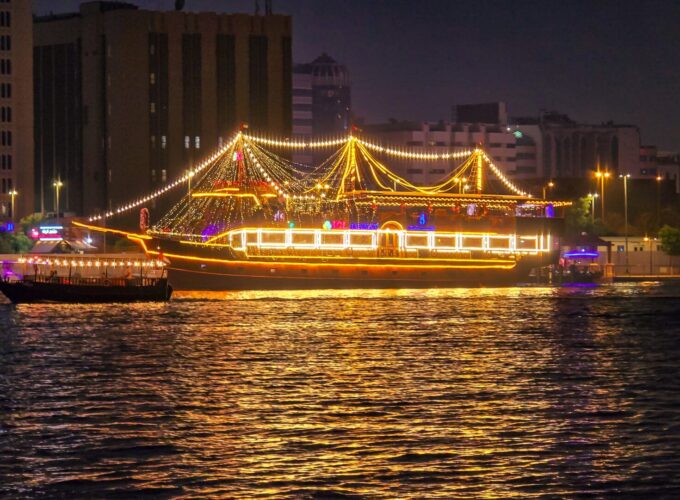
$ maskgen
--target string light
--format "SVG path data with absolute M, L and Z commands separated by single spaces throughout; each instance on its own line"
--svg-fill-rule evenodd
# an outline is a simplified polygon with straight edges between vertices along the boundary
M 343 144 L 349 140 L 348 137 L 343 137 L 335 139 L 318 141 L 301 141 L 279 140 L 249 135 L 244 134 L 244 138 L 250 141 L 271 146 L 295 149 L 303 149 L 326 148 Z
M 191 170 L 191 173 L 187 173 L 178 179 L 155 191 L 133 202 L 130 202 L 113 210 L 87 218 L 89 222 L 97 221 L 123 213 L 139 207 L 177 187 L 190 181 L 196 175 L 211 165 L 230 149 L 231 149 L 241 135 L 239 132 L 231 141 Z
M 401 150 L 388 147 L 384 147 L 365 140 L 356 138 L 355 141 L 372 150 L 405 159 L 424 160 L 443 160 L 464 158 L 470 156 L 473 152 L 469 150 L 465 150 L 456 152 L 438 153 L 422 153 L 413 151 Z

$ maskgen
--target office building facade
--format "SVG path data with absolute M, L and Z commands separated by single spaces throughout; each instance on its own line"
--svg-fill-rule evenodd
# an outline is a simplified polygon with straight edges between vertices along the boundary
M 293 74 L 293 136 L 298 139 L 309 140 L 315 137 L 336 137 L 348 134 L 351 124 L 351 84 L 348 68 L 324 53 L 310 63 L 294 65 Z M 311 163 L 319 159 L 309 153 L 301 152 L 294 155 L 294 160 L 303 163 Z
M 31 2 L 27 0 L 16 1 L 0 0 L 0 217 L 6 220 L 19 218 L 33 212 L 33 109 L 31 49 L 32 45 L 32 21 Z
M 251 131 L 289 135 L 292 128 L 292 66 L 291 19 L 287 16 L 147 11 L 124 2 L 89 2 L 81 5 L 79 13 L 36 19 L 34 57 L 36 113 L 41 123 L 36 123 L 36 207 L 43 211 L 53 203 L 52 178 L 60 177 L 64 180 L 62 210 L 81 214 L 89 214 L 110 208 L 156 188 L 181 175 L 233 135 L 246 122 Z

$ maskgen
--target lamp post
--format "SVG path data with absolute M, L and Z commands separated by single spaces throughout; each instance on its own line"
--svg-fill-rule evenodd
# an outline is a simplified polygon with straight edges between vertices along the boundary
M 543 186 L 543 200 L 547 199 L 546 198 L 546 192 L 547 188 L 553 188 L 555 184 L 551 181 L 547 183 L 549 184 Z
M 605 180 L 610 177 L 610 172 L 606 171 L 603 172 L 598 170 L 595 175 L 597 179 L 601 182 L 601 217 L 604 224 L 605 218 L 605 195 L 604 197 L 605 189 Z
M 14 222 L 15 218 L 15 198 L 18 194 L 18 192 L 14 189 L 13 189 L 8 193 L 11 197 L 11 221 Z
M 625 256 L 625 265 L 626 273 L 629 274 L 629 262 L 628 239 L 628 207 L 627 184 L 628 180 L 631 176 L 628 174 L 622 175 L 618 176 L 623 179 L 624 187 L 624 234 Z
M 656 178 L 656 189 L 657 193 L 656 204 L 656 222 L 657 232 L 660 227 L 660 187 L 662 179 L 661 175 L 657 175 Z
M 653 246 L 653 241 L 656 241 L 656 238 L 651 238 L 645 235 L 644 240 L 644 241 L 649 243 L 649 274 L 653 276 L 653 249 L 652 244 Z
M 53 182 L 53 185 L 55 189 L 56 197 L 55 195 L 56 207 L 56 217 L 57 223 L 59 220 L 59 211 L 60 206 L 59 199 L 60 189 L 63 185 L 63 182 L 59 179 L 58 179 Z
M 188 181 L 188 195 L 191 195 L 191 185 L 192 179 L 195 174 L 195 172 L 193 169 L 189 169 L 187 173 Z
M 595 220 L 595 199 L 600 196 L 596 193 L 589 193 L 588 196 L 590 198 L 591 204 L 591 211 L 590 209 L 591 215 L 591 223 L 594 224 Z

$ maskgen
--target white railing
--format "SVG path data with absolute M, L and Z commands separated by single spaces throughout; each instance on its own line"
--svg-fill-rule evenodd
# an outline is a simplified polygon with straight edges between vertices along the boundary
M 248 253 L 263 250 L 294 250 L 319 251 L 330 250 L 375 251 L 379 249 L 390 249 L 402 252 L 425 250 L 443 253 L 480 252 L 502 254 L 537 254 L 551 251 L 551 235 L 533 235 L 424 231 L 387 230 L 303 229 L 283 229 L 245 228 L 233 230 L 221 236 L 214 244 L 227 244 L 235 250 Z

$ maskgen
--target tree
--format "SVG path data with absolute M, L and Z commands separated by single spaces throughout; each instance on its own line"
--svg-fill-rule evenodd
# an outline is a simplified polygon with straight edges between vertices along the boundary
M 592 225 L 590 213 L 591 199 L 586 197 L 576 199 L 573 203 L 566 211 L 565 216 L 566 231 L 568 235 L 578 235 L 584 232 L 590 232 L 592 229 Z
M 24 233 L 15 233 L 4 231 L 0 232 L 0 253 L 4 254 L 17 253 L 24 253 L 29 251 L 32 247 L 33 243 Z
M 45 217 L 40 213 L 35 213 L 24 217 L 19 221 L 19 225 L 23 234 L 27 234 L 31 228 L 39 224 Z
M 680 229 L 668 225 L 664 225 L 659 232 L 659 237 L 661 241 L 661 247 L 663 251 L 672 256 L 676 256 L 680 255 Z

